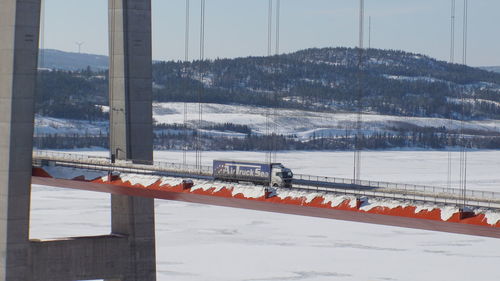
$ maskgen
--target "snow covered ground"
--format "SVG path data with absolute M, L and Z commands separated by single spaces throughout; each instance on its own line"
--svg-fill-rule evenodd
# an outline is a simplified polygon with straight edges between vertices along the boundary
M 158 281 L 179 280 L 183 281 L 210 280 L 397 280 L 405 281 L 438 280 L 471 280 L 492 281 L 500 280 L 500 273 L 497 269 L 500 259 L 500 240 L 494 239 L 314 218 L 157 200 L 156 204 Z M 32 238 L 46 238 L 73 235 L 103 234 L 109 232 L 109 196 L 104 194 L 35 186 L 32 197 Z M 433 151 L 383 151 L 385 152 L 363 152 L 363 178 L 403 182 L 445 185 L 446 175 L 447 152 Z M 290 152 L 277 155 L 278 159 L 299 173 L 350 177 L 352 172 L 352 152 Z M 473 188 L 500 191 L 499 183 L 500 151 L 477 151 L 469 153 L 469 186 Z M 264 159 L 264 153 L 240 152 L 205 152 L 203 162 L 208 163 L 212 158 Z M 157 160 L 176 161 L 182 159 L 182 152 L 155 152 Z M 81 151 L 78 153 L 106 155 L 104 151 Z
M 241 125 L 248 125 L 256 134 L 264 134 L 266 130 L 266 114 L 271 114 L 271 122 L 277 124 L 277 129 L 279 134 L 296 135 L 301 139 L 306 140 L 315 135 L 316 137 L 327 136 L 345 135 L 346 131 L 352 131 L 353 121 L 357 119 L 354 113 L 331 113 L 284 109 L 271 110 L 259 107 L 237 105 L 203 104 L 203 119 L 206 124 L 223 123 L 228 122 Z M 363 130 L 365 134 L 383 131 L 390 131 L 396 128 L 402 128 L 410 126 L 425 127 L 445 127 L 452 130 L 457 130 L 461 128 L 460 122 L 439 118 L 402 117 L 385 115 L 365 114 L 363 118 Z M 37 116 L 36 128 L 35 133 L 39 134 L 46 133 L 72 134 L 77 133 L 105 134 L 107 130 L 107 123 L 103 122 L 87 123 L 89 122 L 43 117 Z M 184 103 L 155 103 L 153 107 L 155 120 L 159 123 L 170 124 L 180 124 L 184 123 Z M 467 121 L 463 128 L 488 133 L 495 132 L 500 134 L 500 120 Z M 198 121 L 198 104 L 191 103 L 187 105 L 188 111 L 188 122 L 194 124 Z
M 266 114 L 271 114 L 272 122 L 276 124 L 279 134 L 295 134 L 300 138 L 307 139 L 314 134 L 318 136 L 345 135 L 347 130 L 353 130 L 353 120 L 356 120 L 356 115 L 352 113 L 331 113 L 284 109 L 270 110 L 260 107 L 236 105 L 203 104 L 203 118 L 204 122 L 222 123 L 229 122 L 242 125 L 248 125 L 255 133 L 266 133 Z M 459 121 L 450 121 L 446 119 L 435 118 L 402 117 L 385 115 L 364 114 L 362 129 L 368 133 L 378 131 L 389 131 L 393 128 L 411 125 L 419 127 L 445 127 L 451 130 L 459 130 L 461 125 Z M 183 103 L 154 103 L 154 117 L 157 122 L 166 124 L 183 123 Z M 467 122 L 463 128 L 489 132 L 500 132 L 500 120 L 488 120 Z M 198 115 L 197 104 L 188 104 L 188 119 L 195 123 Z
M 76 134 L 83 135 L 87 134 L 94 135 L 98 135 L 99 133 L 106 134 L 108 130 L 108 122 L 92 122 L 81 120 L 76 120 L 56 118 L 36 115 L 35 120 L 35 135 L 48 134 L 62 134 L 69 135 Z

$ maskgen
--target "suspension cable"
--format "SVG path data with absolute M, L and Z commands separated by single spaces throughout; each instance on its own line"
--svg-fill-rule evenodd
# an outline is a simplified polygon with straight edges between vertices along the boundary
M 45 0 L 41 0 L 41 4 L 40 23 L 40 55 L 39 68 L 44 68 L 45 66 L 45 51 L 44 53 L 45 40 Z
M 265 154 L 265 163 L 272 163 L 273 138 L 271 134 L 271 130 L 270 126 L 271 120 L 271 108 L 266 108 L 265 119 L 266 126 L 265 133 L 265 137 L 267 145 L 267 150 Z M 273 0 L 268 0 L 268 32 L 267 51 L 267 55 L 269 58 L 272 54 L 272 34 L 273 12 Z
M 188 67 L 189 57 L 189 45 L 190 11 L 190 0 L 186 0 L 185 15 L 185 60 L 184 65 L 185 65 L 184 69 L 185 73 L 185 91 L 189 90 L 189 77 L 188 73 L 189 69 Z M 185 142 L 188 138 L 188 107 L 187 102 L 184 102 L 183 122 L 185 135 Z M 187 163 L 187 155 L 188 145 L 184 144 L 183 149 L 183 165 L 185 166 Z
M 280 0 L 276 0 L 276 32 L 275 30 L 276 42 L 275 51 L 276 55 L 279 55 L 280 53 L 280 13 L 281 5 Z
M 456 8 L 456 0 L 451 0 L 451 24 L 450 28 L 451 34 L 450 38 L 451 42 L 450 47 L 450 62 L 453 63 L 454 63 L 455 51 L 455 28 Z
M 354 160 L 354 164 L 353 179 L 355 183 L 358 183 L 360 179 L 361 165 L 361 136 L 362 114 L 362 101 L 363 91 L 362 80 L 363 62 L 364 22 L 364 0 L 360 0 L 359 21 L 359 44 L 358 53 L 358 92 L 356 101 L 357 105 L 356 132 L 356 136 L 354 139 L 355 145 Z
M 268 0 L 268 46 L 267 55 L 270 56 L 272 55 L 272 31 L 273 13 L 273 0 Z
M 463 26 L 463 64 L 466 65 L 467 63 L 467 49 L 468 25 L 468 0 L 464 0 L 464 7 Z
M 201 7 L 200 18 L 200 71 L 200 76 L 201 88 L 198 94 L 198 111 L 199 113 L 198 118 L 198 122 L 196 138 L 196 164 L 197 168 L 201 171 L 202 167 L 202 138 L 201 134 L 203 118 L 203 112 L 202 97 L 204 90 L 204 71 L 203 66 L 204 68 L 205 46 L 205 0 L 200 0 Z
M 279 66 L 279 52 L 280 44 L 280 12 L 281 0 L 276 0 L 276 4 L 275 35 L 275 48 L 276 62 L 278 68 Z M 272 151 L 272 162 L 277 162 L 278 139 L 278 110 L 277 105 L 274 105 L 273 120 L 273 132 L 272 146 L 273 144 Z M 273 93 L 277 98 L 278 90 Z
M 186 62 L 189 61 L 189 34 L 190 28 L 189 30 L 190 20 L 190 0 L 186 0 L 185 7 L 185 51 L 185 58 L 184 58 Z
M 368 29 L 368 49 L 371 49 L 371 39 L 372 23 L 371 16 L 369 16 Z
M 456 4 L 456 0 L 451 0 L 451 13 L 450 36 L 450 63 L 454 63 L 455 43 L 455 26 Z M 451 188 L 452 176 L 452 153 L 448 148 L 447 177 L 447 188 Z M 452 142 L 451 141 L 452 137 L 451 136 L 450 131 L 453 125 L 453 120 L 450 112 L 449 120 L 448 125 L 449 123 L 448 134 L 448 146 L 451 146 Z
M 110 44 L 109 55 L 108 79 L 108 81 L 111 81 L 112 74 L 111 72 L 114 67 L 114 56 L 111 55 L 114 49 L 114 43 L 116 35 L 116 26 L 115 22 L 116 22 L 115 16 L 116 10 L 115 11 L 116 5 L 115 0 L 111 0 L 111 11 L 113 15 L 110 22 L 111 26 L 109 27 L 111 31 L 111 36 L 109 44 Z M 115 157 L 118 158 L 118 148 L 116 148 L 116 151 L 113 151 L 114 135 L 111 131 L 113 126 L 111 125 L 113 120 L 112 119 L 114 114 L 113 113 L 114 109 L 112 103 L 113 98 L 114 94 L 114 87 L 108 86 L 109 96 L 108 102 L 109 108 L 109 126 L 108 131 L 109 139 L 108 137 L 109 145 L 108 144 L 109 150 L 110 158 L 114 159 Z
M 460 134 L 461 136 L 460 164 L 460 187 L 462 194 L 463 203 L 462 210 L 464 210 L 466 206 L 467 200 L 466 196 L 467 194 L 467 142 L 466 137 L 464 132 L 465 112 L 465 94 L 462 90 L 461 96 L 462 110 Z M 463 44 L 462 63 L 464 67 L 464 71 L 468 70 L 467 69 L 467 54 L 468 20 L 468 0 L 464 0 L 463 23 Z

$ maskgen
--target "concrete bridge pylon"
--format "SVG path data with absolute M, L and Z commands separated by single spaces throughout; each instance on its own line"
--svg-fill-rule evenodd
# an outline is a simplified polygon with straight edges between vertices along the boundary
M 30 240 L 29 229 L 34 111 L 40 23 L 40 0 L 0 0 L 0 281 L 64 281 L 97 279 L 131 281 L 156 281 L 154 209 L 153 199 L 112 195 L 112 227 L 110 235 L 87 237 L 75 237 L 48 241 Z M 109 0 L 110 70 L 111 150 L 117 158 L 145 162 L 152 161 L 152 135 L 151 12 L 151 0 Z

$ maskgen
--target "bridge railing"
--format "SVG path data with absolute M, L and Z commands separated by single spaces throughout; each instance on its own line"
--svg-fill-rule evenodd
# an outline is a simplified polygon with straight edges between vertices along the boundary
M 152 161 L 148 164 L 147 161 L 140 161 L 140 164 L 134 163 L 130 161 L 116 160 L 115 163 L 111 163 L 109 157 L 97 156 L 93 156 L 60 152 L 56 152 L 39 150 L 34 150 L 33 155 L 34 159 L 40 159 L 57 161 L 61 161 L 78 164 L 90 165 L 94 167 L 99 166 L 107 166 L 111 170 L 118 167 L 123 168 L 129 168 L 128 172 L 149 171 L 155 171 L 177 173 L 185 173 L 201 175 L 211 175 L 212 171 L 212 166 L 204 165 L 200 166 L 196 165 L 177 163 L 158 161 Z
M 305 185 L 318 189 L 316 190 L 335 191 L 350 190 L 362 195 L 365 194 L 392 194 L 394 199 L 397 193 L 399 198 L 417 199 L 422 197 L 426 201 L 433 201 L 427 199 L 441 197 L 459 204 L 463 198 L 463 192 L 459 189 L 411 184 L 385 182 L 381 181 L 360 180 L 356 181 L 352 179 L 298 174 L 294 174 L 294 181 L 299 185 Z M 147 173 L 160 172 L 169 174 L 173 176 L 191 176 L 195 175 L 206 176 L 211 176 L 212 172 L 212 166 L 205 165 L 201 166 L 170 162 L 156 161 L 146 164 L 138 164 L 127 161 L 116 161 L 116 163 L 111 163 L 109 158 L 100 156 L 92 156 L 59 152 L 37 150 L 33 153 L 34 159 L 57 161 L 68 163 L 81 168 L 97 168 L 101 170 L 111 170 L 118 169 L 123 172 L 134 173 Z M 500 203 L 500 193 L 498 192 L 471 190 L 467 190 L 465 195 L 468 206 L 474 202 L 481 202 L 476 205 L 480 206 Z
M 152 165 L 154 169 L 158 169 L 160 171 L 168 171 L 182 173 L 188 173 L 204 175 L 211 175 L 212 173 L 212 166 L 204 165 L 200 165 L 202 166 L 197 165 L 178 163 L 158 161 L 154 161 Z
M 394 183 L 381 181 L 361 180 L 357 180 L 352 179 L 331 177 L 315 176 L 299 174 L 294 174 L 294 179 L 299 180 L 305 180 L 309 182 L 316 183 L 319 185 L 325 185 L 322 183 L 329 183 L 333 185 L 360 186 L 360 188 L 371 189 L 375 188 L 397 191 L 406 194 L 439 194 L 458 198 L 463 197 L 463 193 L 461 189 L 439 187 L 435 186 L 419 185 L 414 184 Z M 482 200 L 500 200 L 500 192 L 473 190 L 470 189 L 466 191 L 465 196 L 467 200 L 481 199 Z
M 59 152 L 52 151 L 38 150 L 33 150 L 33 157 L 36 158 L 45 158 L 64 159 L 70 161 L 78 161 L 82 160 L 89 161 L 97 161 L 95 162 L 102 161 L 109 161 L 109 158 L 104 156 L 92 156 L 88 155 L 71 153 Z
M 369 198 L 377 198 L 385 200 L 396 200 L 401 202 L 401 206 L 405 206 L 404 201 L 419 202 L 432 206 L 444 204 L 445 205 L 451 205 L 459 207 L 463 205 L 463 200 L 458 197 L 445 194 L 417 193 L 413 192 L 407 192 L 407 193 L 392 189 L 362 189 L 346 188 L 331 186 L 294 185 L 293 187 L 308 190 L 313 190 L 319 192 L 323 192 L 340 194 L 354 196 L 358 198 L 368 197 Z M 500 210 L 500 200 L 488 200 L 468 198 L 466 205 L 468 207 L 483 208 L 496 209 Z

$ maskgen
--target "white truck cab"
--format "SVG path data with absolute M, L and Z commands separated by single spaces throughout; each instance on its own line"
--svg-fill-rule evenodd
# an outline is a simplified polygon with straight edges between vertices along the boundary
M 272 164 L 271 175 L 271 186 L 274 187 L 286 187 L 288 188 L 292 186 L 292 184 L 293 174 L 291 170 L 285 167 L 281 164 Z

